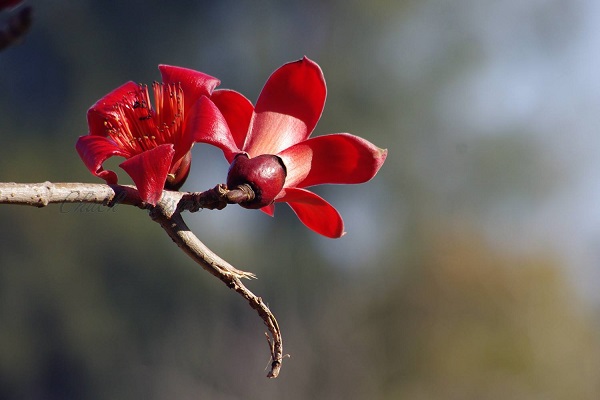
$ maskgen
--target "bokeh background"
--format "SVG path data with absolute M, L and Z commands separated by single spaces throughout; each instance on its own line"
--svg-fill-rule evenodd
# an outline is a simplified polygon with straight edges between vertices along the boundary
M 321 64 L 328 84 L 328 102 L 314 135 L 349 131 L 390 150 L 386 164 L 372 182 L 357 186 L 328 186 L 315 189 L 343 213 L 348 234 L 339 240 L 329 240 L 308 231 L 285 205 L 278 205 L 275 218 L 237 207 L 188 215 L 186 219 L 200 238 L 231 263 L 260 276 L 248 286 L 267 301 L 281 322 L 287 358 L 278 380 L 265 379 L 268 354 L 262 322 L 239 296 L 189 260 L 143 211 L 123 206 L 112 209 L 51 206 L 43 209 L 0 206 L 0 399 L 9 399 L 495 399 L 600 399 L 600 134 L 600 3 L 594 0 L 407 0 L 209 1 L 28 0 L 34 9 L 33 28 L 22 43 L 0 53 L 0 181 L 98 181 L 83 165 L 73 147 L 77 137 L 87 133 L 86 111 L 97 99 L 127 80 L 149 83 L 160 78 L 156 65 L 163 63 L 198 69 L 222 79 L 222 87 L 236 89 L 254 101 L 269 74 L 282 64 L 306 55 Z M 225 180 L 227 165 L 219 150 L 196 145 L 192 175 L 183 189 L 201 191 Z

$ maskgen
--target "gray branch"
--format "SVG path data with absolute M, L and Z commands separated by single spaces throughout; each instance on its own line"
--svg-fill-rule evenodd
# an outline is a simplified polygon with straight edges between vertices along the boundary
M 153 206 L 142 201 L 136 189 L 130 186 L 80 183 L 11 183 L 0 183 L 0 204 L 13 204 L 43 207 L 58 203 L 91 203 L 112 207 L 118 204 L 130 205 L 149 210 L 151 218 L 161 226 L 179 247 L 204 269 L 221 280 L 226 286 L 240 294 L 261 317 L 268 329 L 267 337 L 272 361 L 268 377 L 274 378 L 278 376 L 281 367 L 283 356 L 282 337 L 276 318 L 260 297 L 255 295 L 240 282 L 242 278 L 255 278 L 254 274 L 237 269 L 209 249 L 187 226 L 181 215 L 182 210 L 196 211 L 203 208 L 222 208 L 227 204 L 243 201 L 247 198 L 247 194 L 241 195 L 238 189 L 229 191 L 222 185 L 218 185 L 213 189 L 200 193 L 188 193 L 164 191 L 159 204 Z

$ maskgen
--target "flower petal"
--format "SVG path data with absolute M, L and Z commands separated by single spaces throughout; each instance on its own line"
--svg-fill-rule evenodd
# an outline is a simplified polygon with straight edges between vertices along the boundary
M 294 188 L 285 188 L 282 197 L 276 200 L 276 202 L 287 202 L 299 218 L 307 227 L 320 234 L 330 238 L 339 238 L 345 234 L 344 230 L 343 221 L 337 210 L 330 204 L 322 198 L 314 193 L 304 189 Z
M 274 214 L 275 206 L 274 203 L 271 204 L 261 208 L 260 210 L 266 214 L 272 217 L 274 216 Z
M 209 96 L 220 83 L 220 80 L 204 73 L 187 68 L 165 65 L 159 65 L 159 69 L 162 77 L 163 83 L 180 83 L 184 93 L 186 102 L 185 109 L 192 105 L 202 96 Z
M 120 167 L 124 169 L 132 179 L 136 186 L 142 200 L 153 205 L 155 205 L 160 200 L 165 183 L 172 161 L 175 152 L 173 144 L 165 144 L 134 156 L 121 163 Z
M 122 85 L 109 93 L 96 102 L 88 111 L 87 116 L 90 135 L 107 136 L 105 121 L 110 120 L 116 121 L 119 118 L 116 104 L 121 103 L 130 103 L 133 105 L 136 97 L 135 95 L 140 89 L 139 85 L 131 81 Z M 112 125 L 117 125 L 116 123 Z
M 321 69 L 316 63 L 305 57 L 303 59 L 283 65 L 272 74 L 266 83 L 257 101 L 254 116 L 244 150 L 252 156 L 262 154 L 275 154 L 288 147 L 304 140 L 311 134 L 322 113 L 326 96 L 326 85 Z
M 288 115 L 271 112 L 264 112 L 260 114 L 254 114 L 254 118 L 251 124 L 247 139 L 243 150 L 253 157 L 264 154 L 275 154 L 292 145 L 305 139 L 309 134 L 306 129 L 305 124 L 300 120 Z
M 215 104 L 209 98 L 202 96 L 196 103 L 190 111 L 186 120 L 186 124 L 184 133 L 184 137 L 193 137 L 194 141 L 206 143 L 219 147 L 224 153 L 227 160 L 231 163 L 236 154 L 241 151 L 236 144 L 225 119 Z
M 112 156 L 121 156 L 126 157 L 130 156 L 109 139 L 101 136 L 86 135 L 79 138 L 76 144 L 76 149 L 84 163 L 91 173 L 103 179 L 109 184 L 116 184 L 118 180 L 116 173 L 113 171 L 103 169 L 102 165 L 105 160 Z
M 352 184 L 366 182 L 375 176 L 385 160 L 387 155 L 387 149 L 381 149 L 364 139 L 347 133 L 341 133 L 315 137 L 294 145 L 278 154 L 283 161 L 287 169 L 287 175 L 285 187 L 305 187 L 314 185 L 330 183 L 337 184 Z
M 247 136 L 254 109 L 253 105 L 248 99 L 238 92 L 231 90 L 215 90 L 210 98 L 220 111 L 225 119 L 238 148 L 242 149 Z

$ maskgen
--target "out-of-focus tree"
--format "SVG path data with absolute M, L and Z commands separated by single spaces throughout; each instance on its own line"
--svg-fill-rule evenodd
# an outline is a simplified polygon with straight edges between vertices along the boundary
M 397 278 L 363 313 L 363 340 L 370 342 L 371 374 L 381 378 L 381 398 L 442 399 L 528 399 L 532 398 L 563 399 L 571 398 L 592 399 L 599 394 L 600 346 L 596 336 L 596 326 L 575 292 L 552 254 L 522 255 L 507 254 L 490 246 L 482 237 L 471 229 L 453 228 L 444 231 L 440 226 L 429 226 L 422 234 L 423 243 L 409 270 Z

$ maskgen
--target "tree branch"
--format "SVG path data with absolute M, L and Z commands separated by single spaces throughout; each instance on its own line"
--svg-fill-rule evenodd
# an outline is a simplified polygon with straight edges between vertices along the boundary
M 0 204 L 14 204 L 40 207 L 44 207 L 52 203 L 90 203 L 99 204 L 111 207 L 117 204 L 124 204 L 133 205 L 143 209 L 148 207 L 140 198 L 135 187 L 116 185 L 72 183 L 53 183 L 49 182 L 37 183 L 28 183 L 0 182 Z
M 247 300 L 251 307 L 255 309 L 264 322 L 271 334 L 271 338 L 267 333 L 267 338 L 271 352 L 272 363 L 268 376 L 274 378 L 278 376 L 283 357 L 282 338 L 276 318 L 260 297 L 255 295 L 243 285 L 239 278 L 255 278 L 253 274 L 237 270 L 205 246 L 189 229 L 178 212 L 168 218 L 165 213 L 158 211 L 160 207 L 155 207 L 151 212 L 151 217 L 162 226 L 176 244 L 206 270 L 217 277 L 231 289 L 235 290 Z
M 228 204 L 246 201 L 254 195 L 244 187 L 229 190 L 223 185 L 218 185 L 214 188 L 204 192 L 188 193 L 164 191 L 159 204 L 153 206 L 142 201 L 136 189 L 130 186 L 75 183 L 12 183 L 0 183 L 0 204 L 13 204 L 43 207 L 53 203 L 92 203 L 112 207 L 118 204 L 130 205 L 149 210 L 151 218 L 161 226 L 178 246 L 199 265 L 246 299 L 250 305 L 259 315 L 267 327 L 271 336 L 267 335 L 272 361 L 268 377 L 274 378 L 278 376 L 281 367 L 283 356 L 282 337 L 276 318 L 260 297 L 255 295 L 242 284 L 241 278 L 255 278 L 254 274 L 237 269 L 213 252 L 192 233 L 181 216 L 182 210 L 197 211 L 202 208 L 221 209 Z

